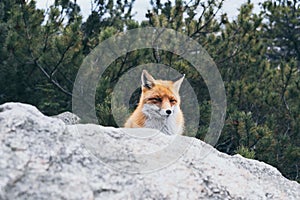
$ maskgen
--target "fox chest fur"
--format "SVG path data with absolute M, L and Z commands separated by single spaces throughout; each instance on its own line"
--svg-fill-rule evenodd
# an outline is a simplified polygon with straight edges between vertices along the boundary
M 180 108 L 180 102 L 179 89 L 183 80 L 184 76 L 179 79 L 175 81 L 155 80 L 148 72 L 144 70 L 142 74 L 142 92 L 138 106 L 132 114 L 125 123 L 125 127 L 130 128 L 136 128 L 143 127 L 156 129 L 164 133 L 169 135 L 176 134 L 182 134 L 184 127 L 184 121 L 183 114 Z

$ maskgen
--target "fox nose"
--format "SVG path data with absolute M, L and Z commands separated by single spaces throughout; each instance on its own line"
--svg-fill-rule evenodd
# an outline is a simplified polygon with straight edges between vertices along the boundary
M 170 115 L 172 112 L 171 110 L 167 109 L 166 112 L 166 114 Z

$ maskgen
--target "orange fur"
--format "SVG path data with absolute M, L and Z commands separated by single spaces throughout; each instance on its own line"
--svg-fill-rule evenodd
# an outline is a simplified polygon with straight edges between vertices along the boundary
M 138 106 L 132 114 L 125 123 L 125 127 L 130 128 L 148 127 L 160 129 L 160 127 L 156 127 L 155 123 L 164 126 L 163 122 L 151 121 L 152 117 L 152 113 L 157 114 L 155 120 L 165 120 L 166 126 L 172 126 L 167 129 L 172 130 L 167 132 L 173 132 L 167 134 L 172 134 L 175 132 L 178 134 L 182 134 L 184 125 L 184 118 L 182 112 L 180 108 L 180 102 L 179 89 L 182 82 L 184 76 L 175 82 L 171 81 L 161 80 L 155 80 L 148 72 L 144 70 L 142 74 L 142 91 Z M 145 105 L 155 106 L 153 107 L 158 110 L 147 112 L 149 111 L 145 111 Z M 171 112 L 171 115 L 166 113 Z M 149 108 L 152 109 L 152 107 Z

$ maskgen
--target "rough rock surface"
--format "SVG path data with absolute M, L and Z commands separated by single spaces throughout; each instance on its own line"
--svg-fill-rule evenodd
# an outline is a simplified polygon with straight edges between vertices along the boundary
M 52 117 L 59 119 L 61 119 L 66 125 L 70 125 L 77 124 L 80 122 L 80 118 L 76 115 L 72 113 L 67 111 L 68 112 L 64 112 L 60 114 L 53 116 Z
M 88 124 L 68 125 L 59 119 L 45 116 L 34 107 L 29 105 L 16 103 L 7 103 L 0 106 L 0 199 L 86 199 L 218 199 L 222 200 L 227 199 L 266 199 L 295 200 L 300 199 L 300 185 L 283 177 L 275 168 L 262 162 L 246 159 L 238 155 L 230 156 L 219 152 L 209 145 L 196 139 L 183 136 L 168 136 L 151 129 L 119 129 Z

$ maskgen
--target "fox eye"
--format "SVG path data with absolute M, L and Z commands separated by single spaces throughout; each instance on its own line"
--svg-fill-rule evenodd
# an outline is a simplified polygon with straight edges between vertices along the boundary
M 155 101 L 162 102 L 162 99 L 160 98 L 155 98 L 154 97 Z
M 158 97 L 154 98 L 150 98 L 149 100 L 151 101 L 162 102 L 162 99 Z
M 175 103 L 178 102 L 174 99 L 170 99 L 170 103 Z

